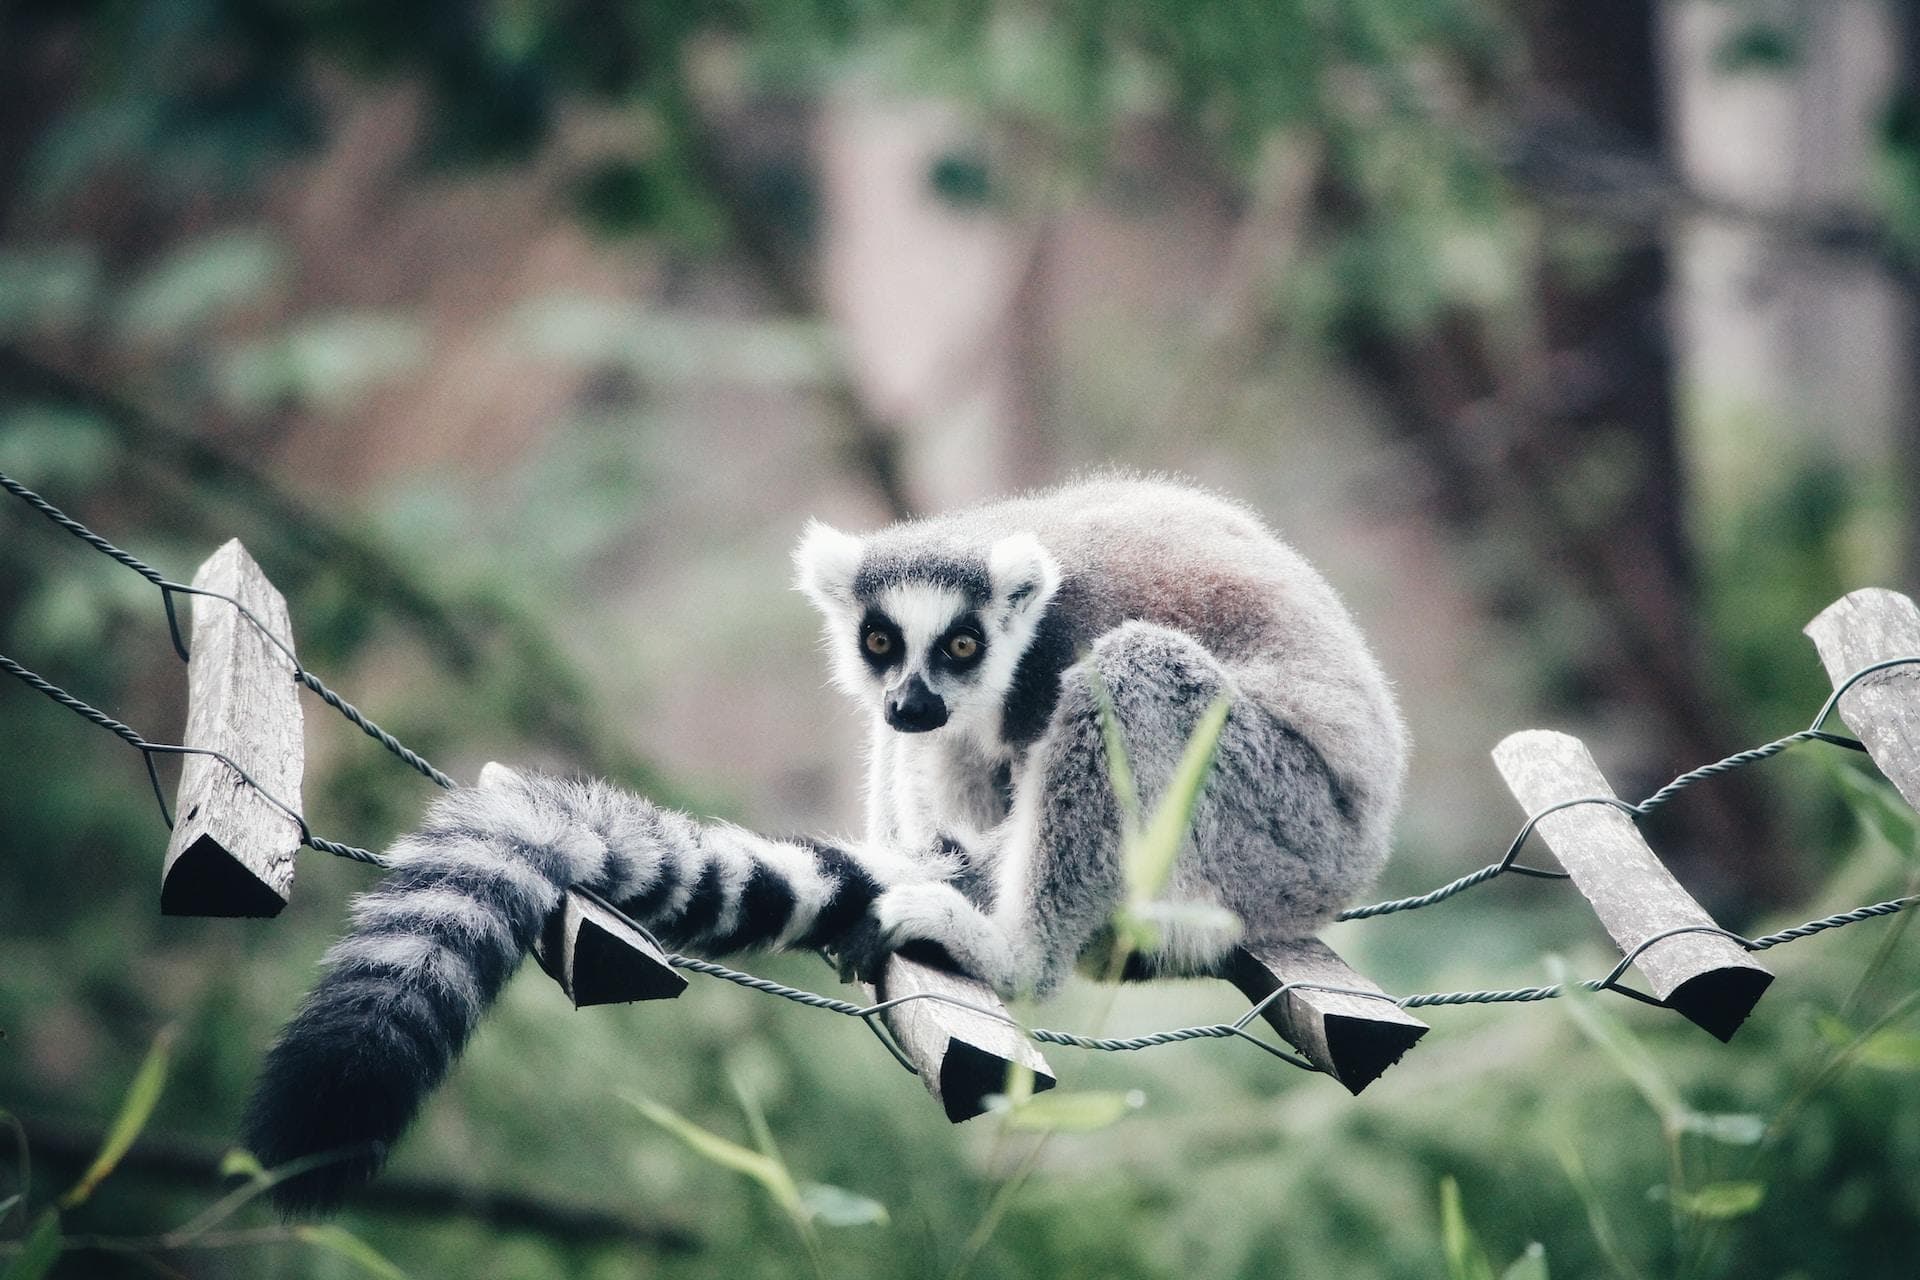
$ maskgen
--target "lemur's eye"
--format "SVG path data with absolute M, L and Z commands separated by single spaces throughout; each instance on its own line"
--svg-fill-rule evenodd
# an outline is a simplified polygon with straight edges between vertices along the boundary
M 892 641 L 890 636 L 884 631 L 877 629 L 870 629 L 865 634 L 863 641 L 864 646 L 867 652 L 875 656 L 884 656 L 890 653 L 892 648 Z
M 965 661 L 974 658 L 980 650 L 980 641 L 975 636 L 965 633 L 954 634 L 946 643 L 945 649 L 948 656 L 958 661 Z

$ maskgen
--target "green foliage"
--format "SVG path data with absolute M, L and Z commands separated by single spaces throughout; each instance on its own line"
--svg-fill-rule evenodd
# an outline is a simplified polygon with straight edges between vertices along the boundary
M 964 124 L 925 180 L 951 206 L 1020 220 L 1071 194 L 1124 187 L 1123 140 L 1148 121 L 1232 190 L 1281 130 L 1312 143 L 1321 212 L 1268 317 L 1313 357 L 1356 338 L 1425 334 L 1465 309 L 1498 334 L 1521 327 L 1543 259 L 1562 277 L 1601 281 L 1617 268 L 1618 236 L 1584 225 L 1543 247 L 1495 152 L 1507 104 L 1524 96 L 1510 8 L 1476 0 L 1096 0 L 1086 3 L 746 0 L 733 4 L 256 5 L 133 3 L 11 6 L 0 17 L 0 64 L 23 79 L 7 245 L 0 249 L 0 337 L 127 373 L 125 388 L 250 446 L 282 415 L 344 415 L 436 354 L 418 306 L 379 289 L 308 305 L 310 239 L 284 231 L 288 170 L 381 81 L 419 105 L 419 148 L 382 171 L 384 204 L 507 174 L 671 283 L 648 298 L 552 296 L 497 318 L 502 349 L 570 368 L 595 403 L 504 479 L 483 484 L 443 470 L 354 499 L 328 493 L 326 520 L 304 525 L 81 407 L 35 398 L 0 405 L 0 467 L 47 487 L 171 570 L 240 531 L 292 596 L 304 656 L 377 693 L 379 716 L 449 766 L 518 751 L 620 774 L 666 802 L 684 798 L 646 770 L 606 706 L 646 706 L 641 671 L 698 669 L 727 691 L 720 653 L 664 651 L 724 631 L 763 663 L 778 572 L 730 541 L 695 566 L 716 629 L 596 614 L 598 571 L 651 535 L 634 514 L 709 502 L 709 456 L 677 458 L 662 423 L 681 401 L 719 393 L 742 403 L 838 387 L 846 369 L 819 323 L 692 310 L 685 266 L 716 249 L 724 219 L 699 131 L 754 95 L 948 96 Z M 283 1230 L 258 1201 L 276 1177 L 239 1152 L 220 1162 L 237 1189 L 143 1170 L 138 1134 L 223 1150 L 260 1051 L 306 985 L 365 869 L 303 861 L 300 897 L 275 923 L 157 921 L 151 892 L 161 833 L 137 758 L 11 685 L 0 692 L 0 1097 L 23 1116 L 97 1121 L 99 1160 L 14 1151 L 0 1193 L 4 1276 L 43 1276 L 89 1235 L 193 1249 L 192 1274 L 760 1277 L 791 1274 L 795 1233 L 842 1275 L 1463 1277 L 1632 1276 L 1872 1275 L 1920 1225 L 1910 1188 L 1920 1140 L 1906 1117 L 1920 1050 L 1906 997 L 1920 982 L 1901 918 L 1807 941 L 1733 1046 L 1637 1005 L 1444 1011 L 1422 1051 L 1355 1101 L 1228 1042 L 1071 1060 L 1074 1087 L 1038 1095 L 1016 1078 L 996 1115 L 954 1131 L 856 1027 L 728 989 L 699 988 L 671 1006 L 573 1015 L 532 976 L 515 983 L 392 1169 L 683 1228 L 695 1246 L 680 1253 L 398 1211 L 377 1193 L 331 1228 Z M 1725 507 L 1699 514 L 1701 615 L 1727 700 L 1763 735 L 1796 728 L 1825 688 L 1798 627 L 1842 588 L 1885 573 L 1911 503 L 1882 478 L 1818 460 L 1768 458 Z M 148 588 L 11 522 L 0 531 L 0 645 L 156 734 L 178 721 L 178 683 Z M 1483 984 L 1590 930 L 1584 907 L 1547 887 L 1508 884 L 1402 924 L 1355 927 L 1337 945 L 1397 989 Z M 1906 889 L 1916 845 L 1912 811 L 1862 771 L 1803 768 L 1797 752 L 1766 776 L 1801 798 L 1792 835 L 1820 889 L 1794 917 Z M 1132 833 L 1122 945 L 1149 945 L 1184 909 L 1160 901 L 1221 723 L 1210 717 L 1149 815 L 1112 730 L 1107 754 Z M 424 783 L 318 721 L 306 807 L 324 833 L 375 845 L 418 813 Z M 1920 246 L 1920 110 L 1898 95 L 1875 136 L 1879 207 L 1897 248 Z M 783 155 L 747 176 L 755 211 L 800 245 L 822 217 L 801 165 Z M 1113 1018 L 1151 1027 L 1238 1016 L 1220 983 L 1112 993 Z M 1732 71 L 1796 67 L 1797 33 L 1756 22 L 1720 50 Z M 1594 450 L 1571 479 L 1596 511 L 1632 493 L 1621 451 Z M 618 1097 L 642 1086 L 669 1143 L 619 1122 Z M 1572 651 L 1584 619 L 1564 608 L 1538 627 Z M 694 74 L 718 48 L 738 79 L 715 89 Z M 766 966 L 802 985 L 823 980 L 803 957 Z M 114 1256 L 88 1251 L 74 1273 L 119 1276 Z M 54 50 L 55 87 L 17 53 Z M 158 1024 L 178 1025 L 169 1061 L 149 1044 Z
M 100 1151 L 81 1177 L 57 1202 L 61 1210 L 70 1211 L 86 1203 L 98 1187 L 116 1168 L 151 1117 L 165 1084 L 175 1030 L 168 1027 L 161 1032 L 133 1080 L 119 1112 L 108 1129 Z
M 1200 716 L 1151 814 L 1142 818 L 1141 800 L 1121 727 L 1114 712 L 1109 693 L 1096 672 L 1089 674 L 1100 715 L 1108 775 L 1121 813 L 1123 828 L 1122 858 L 1127 896 L 1111 925 L 1117 948 L 1105 967 L 1117 975 L 1130 952 L 1154 948 L 1167 924 L 1176 923 L 1215 928 L 1229 935 L 1237 932 L 1239 922 L 1223 910 L 1205 905 L 1161 902 L 1181 847 L 1187 842 L 1194 809 L 1205 787 L 1230 710 L 1229 698 L 1216 698 Z
M 379 1280 L 407 1280 L 404 1272 L 362 1240 L 341 1227 L 324 1224 L 298 1224 L 291 1229 L 295 1238 L 317 1249 L 340 1256 L 350 1262 L 360 1271 Z
M 62 1239 L 58 1214 L 50 1208 L 38 1218 L 21 1247 L 4 1272 L 0 1272 L 0 1280 L 38 1280 L 49 1273 L 60 1255 Z
M 1069 1091 L 1056 1089 L 1045 1093 L 1034 1094 L 997 1109 L 1007 1129 L 1043 1132 L 1085 1133 L 1107 1128 L 1145 1104 L 1145 1095 L 1139 1091 Z
M 1495 1280 L 1495 1270 L 1485 1251 L 1467 1222 L 1458 1185 L 1451 1176 L 1440 1181 L 1440 1237 L 1449 1280 Z M 1538 1242 L 1527 1244 L 1522 1254 L 1499 1275 L 1500 1280 L 1548 1280 L 1545 1251 Z
M 1800 41 L 1792 30 L 1778 23 L 1756 21 L 1744 24 L 1723 40 L 1715 53 L 1715 67 L 1723 73 L 1736 74 L 1749 72 L 1780 73 L 1794 69 L 1802 59 Z
M 381 383 L 415 368 L 426 349 L 419 323 L 413 319 L 371 312 L 345 312 L 314 317 L 269 338 L 233 349 L 215 374 L 221 395 L 235 411 L 257 415 L 289 407 L 310 408 L 337 414 L 351 410 L 361 398 Z
M 172 251 L 130 285 L 118 303 L 120 333 L 132 343 L 173 340 L 224 312 L 247 305 L 280 286 L 288 270 L 285 251 L 276 240 L 262 232 L 231 232 L 188 243 Z

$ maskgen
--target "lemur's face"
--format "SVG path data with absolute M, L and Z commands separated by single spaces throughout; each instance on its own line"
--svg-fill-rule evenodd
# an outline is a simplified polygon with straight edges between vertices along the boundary
M 1002 706 L 1020 659 L 1059 580 L 1058 565 L 1031 534 L 1016 534 L 996 542 L 983 554 L 957 554 L 930 548 L 924 552 L 870 549 L 862 541 L 815 522 L 794 554 L 800 586 L 823 613 L 834 683 L 879 714 L 887 725 L 902 733 L 958 732 L 985 742 L 998 735 Z

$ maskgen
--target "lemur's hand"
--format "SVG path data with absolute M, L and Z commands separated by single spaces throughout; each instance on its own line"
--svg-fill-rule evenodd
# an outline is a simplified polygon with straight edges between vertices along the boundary
M 836 940 L 830 950 L 842 982 L 860 982 L 877 986 L 886 959 L 893 951 L 870 910 L 850 929 Z
M 947 883 L 930 882 L 899 885 L 882 892 L 874 901 L 867 916 L 884 952 L 899 951 L 911 956 L 920 950 L 944 953 L 924 956 L 931 962 L 944 964 L 991 986 L 1004 995 L 1013 995 L 1018 985 L 1014 952 L 1004 933 L 963 894 Z

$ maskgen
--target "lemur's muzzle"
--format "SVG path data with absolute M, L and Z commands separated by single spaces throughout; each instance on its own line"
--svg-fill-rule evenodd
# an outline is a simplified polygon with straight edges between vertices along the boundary
M 902 686 L 888 693 L 885 702 L 885 719 L 890 727 L 901 732 L 916 733 L 937 729 L 947 723 L 949 712 L 944 700 L 930 689 L 918 674 L 908 677 Z

